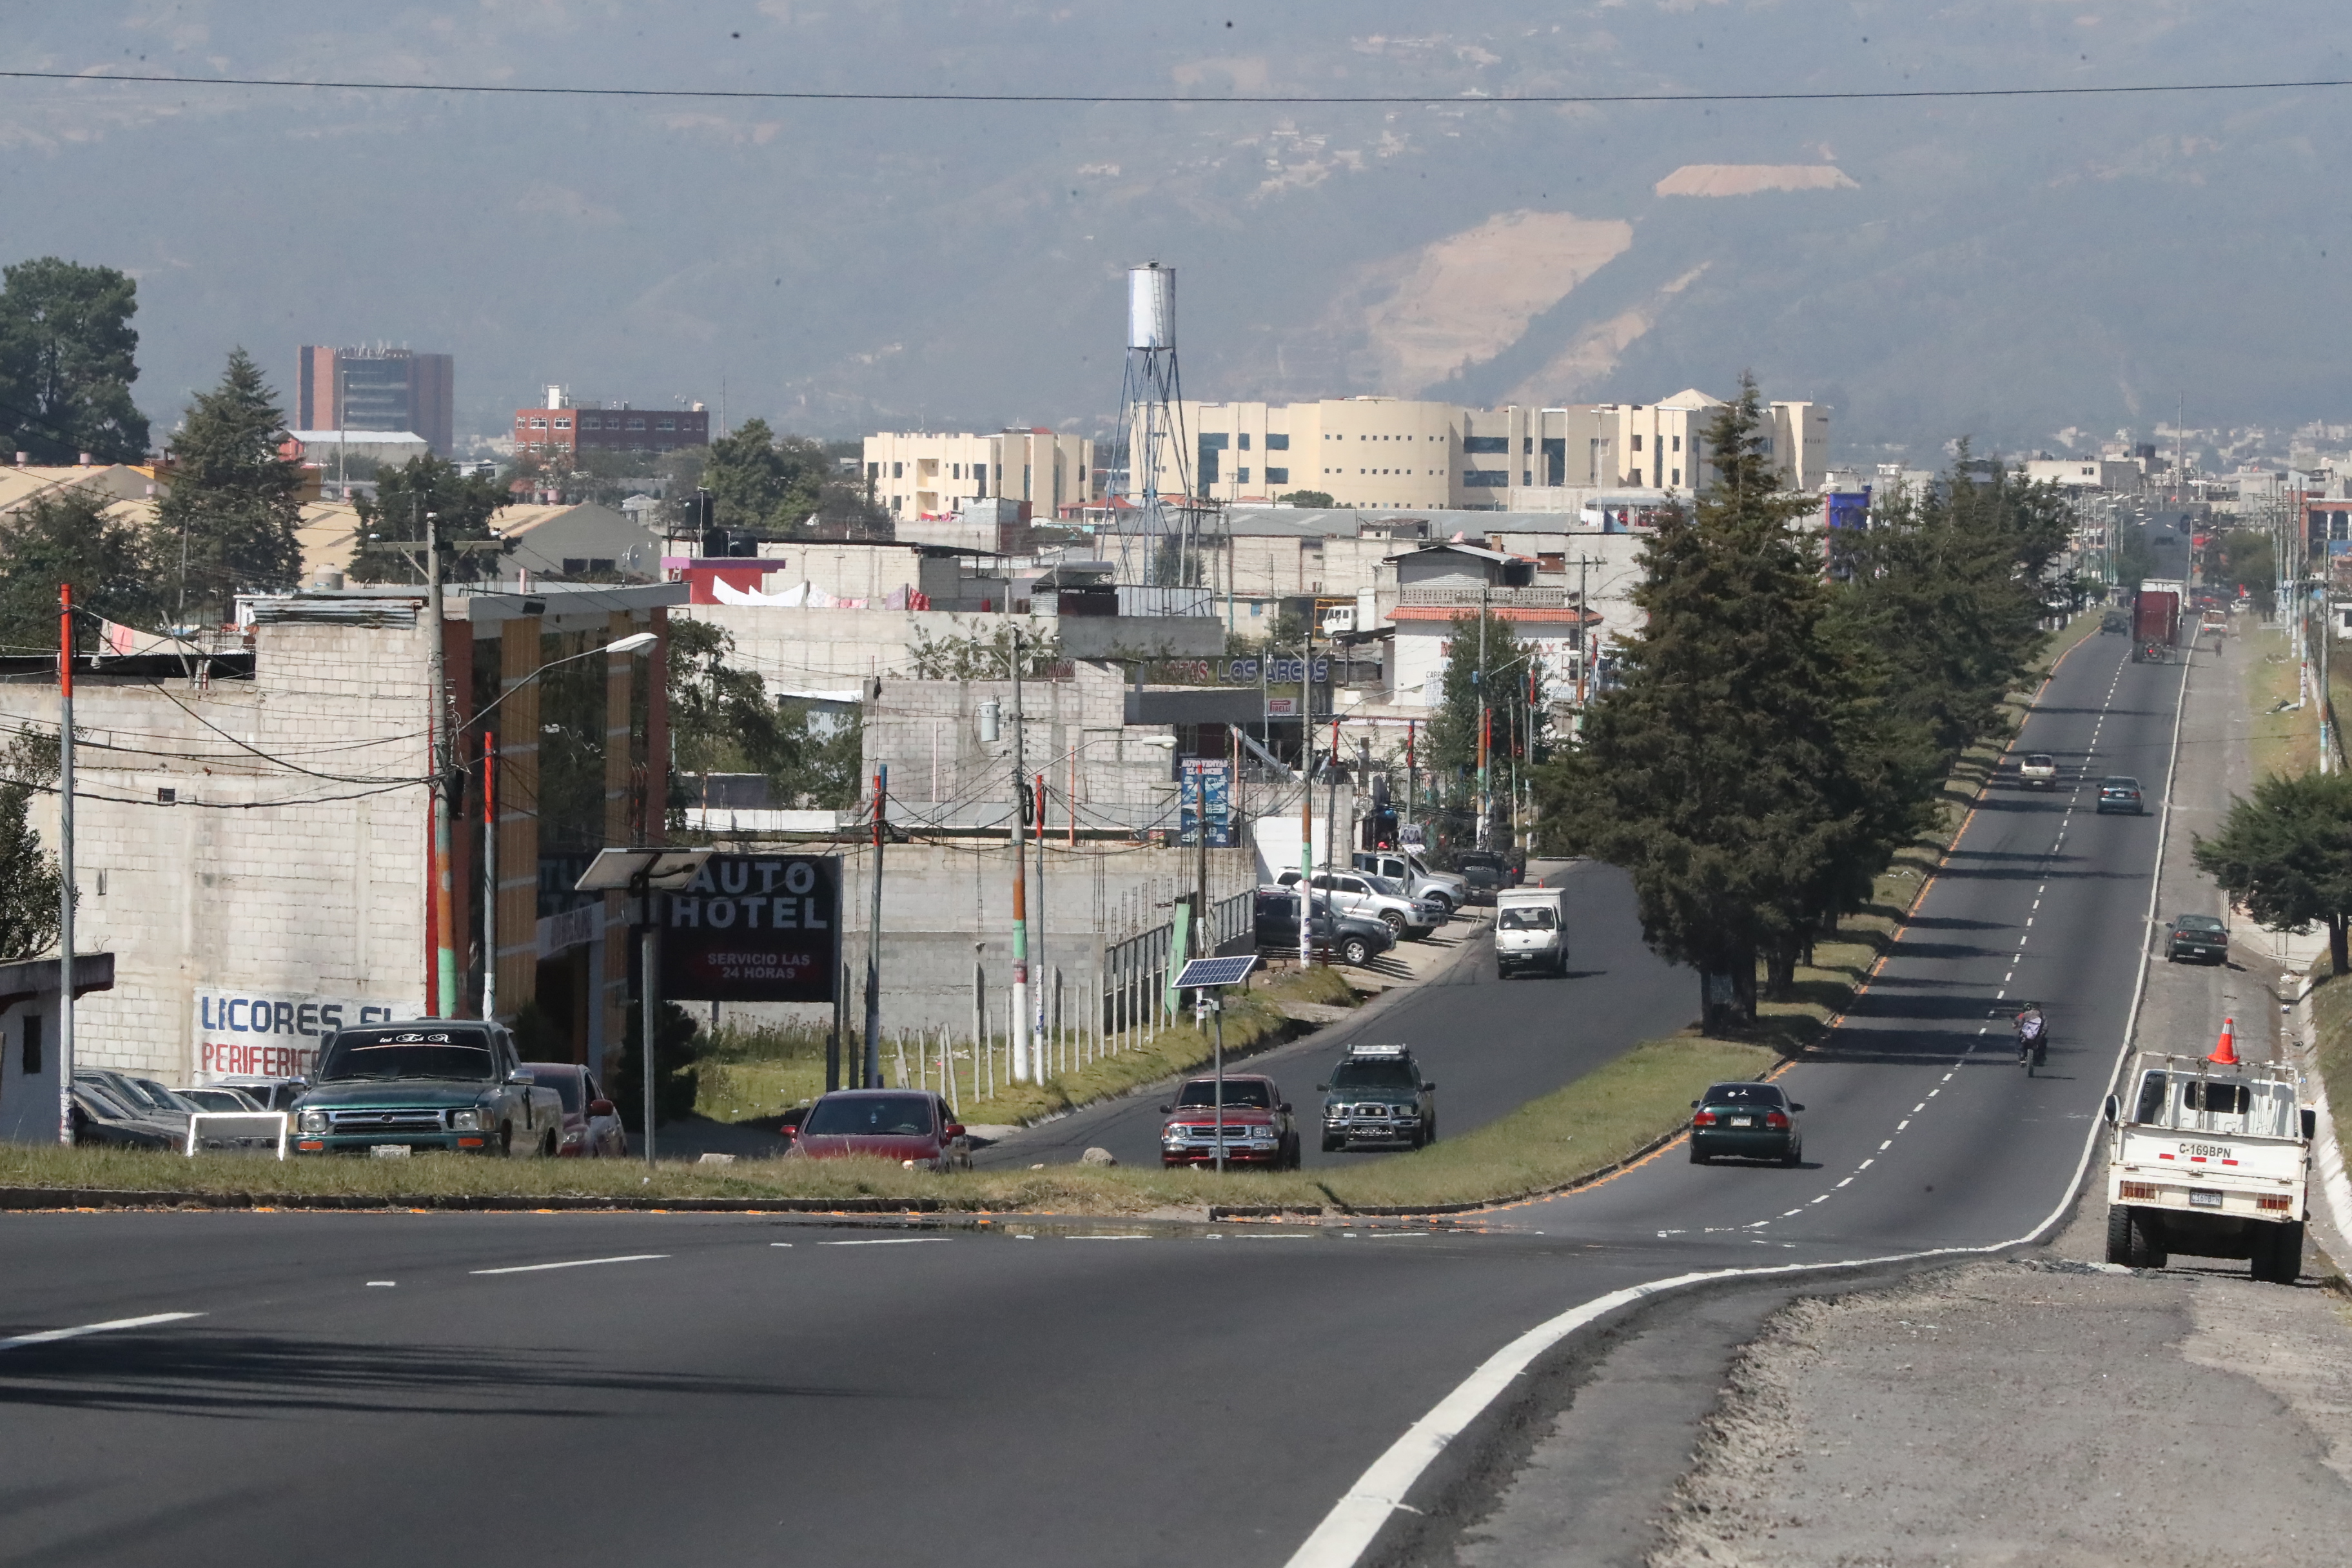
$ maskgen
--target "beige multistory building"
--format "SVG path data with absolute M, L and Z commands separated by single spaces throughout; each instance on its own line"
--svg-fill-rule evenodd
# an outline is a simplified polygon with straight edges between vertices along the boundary
M 945 517 L 961 510 L 973 501 L 1000 499 L 1029 503 L 1032 516 L 1045 520 L 1092 500 L 1093 440 L 1042 428 L 989 434 L 897 432 L 871 435 L 864 438 L 864 476 L 872 501 L 896 518 Z
M 1299 490 L 1324 492 L 1347 509 L 1566 510 L 1566 492 L 1617 489 L 1688 491 L 1706 482 L 1704 430 L 1722 401 L 1693 388 L 1658 403 L 1477 409 L 1447 403 L 1370 396 L 1288 404 L 1185 402 L 1180 408 L 1184 444 L 1160 440 L 1154 467 L 1158 491 L 1229 504 L 1269 501 Z M 1817 489 L 1828 468 L 1829 410 L 1819 403 L 1787 401 L 1769 404 L 1765 437 L 1787 487 Z M 1128 485 L 1130 496 L 1143 490 L 1139 476 Z

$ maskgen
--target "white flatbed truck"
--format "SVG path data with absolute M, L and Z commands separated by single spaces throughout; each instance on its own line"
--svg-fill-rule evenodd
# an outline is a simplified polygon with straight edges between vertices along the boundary
M 2107 1261 L 2127 1267 L 2162 1268 L 2171 1254 L 2248 1259 L 2255 1280 L 2292 1284 L 2301 1270 L 2315 1112 L 2303 1103 L 2300 1075 L 2286 1067 L 2141 1053 L 2121 1096 L 2109 1095 L 2105 1113 L 2113 1129 L 2107 1173 Z

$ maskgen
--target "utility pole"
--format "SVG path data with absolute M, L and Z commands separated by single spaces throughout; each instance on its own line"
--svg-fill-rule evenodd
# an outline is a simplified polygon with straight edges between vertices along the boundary
M 1312 785 L 1314 782 L 1311 699 L 1313 665 L 1313 619 L 1310 608 L 1302 667 L 1301 761 L 1302 838 L 1299 877 L 1299 952 L 1301 971 L 1313 966 L 1312 813 Z
M 1051 987 L 1046 976 L 1051 973 L 1045 963 L 1046 940 L 1047 839 L 1045 823 L 1046 796 L 1045 777 L 1042 772 L 1035 775 L 1034 791 L 1035 860 L 1037 889 L 1035 967 L 1037 982 L 1033 991 L 1035 1030 L 1039 1065 L 1038 1080 L 1043 1083 L 1047 1075 L 1045 1060 L 1052 1036 L 1049 1026 Z
M 1491 810 L 1490 776 L 1491 722 L 1486 689 L 1486 638 L 1490 586 L 1482 581 L 1479 619 L 1478 664 L 1475 679 L 1479 698 L 1479 719 L 1477 768 L 1478 815 L 1474 843 L 1482 850 L 1489 847 Z
M 866 1088 L 881 1088 L 879 1045 L 881 997 L 878 958 L 882 930 L 882 896 L 887 767 L 887 763 L 878 764 L 874 779 L 872 844 L 874 858 L 866 962 L 863 1054 L 861 1085 Z
M 74 781 L 73 665 L 74 633 L 71 584 L 68 582 L 59 588 L 60 687 L 59 862 L 61 877 L 60 920 L 60 984 L 58 1039 L 59 1142 L 73 1144 L 73 1098 L 75 996 L 75 951 Z
M 482 944 L 485 966 L 480 1015 L 486 1021 L 497 1017 L 497 907 L 499 893 L 496 797 L 496 748 L 494 732 L 486 731 L 482 741 L 483 780 L 482 784 L 484 858 Z
M 438 547 L 437 511 L 425 511 L 428 596 L 428 672 L 429 692 L 428 746 L 431 758 L 432 898 L 435 927 L 434 1016 L 446 1018 L 457 1016 L 457 995 L 453 907 L 448 696 L 446 667 L 444 603 Z
M 1026 924 L 1026 843 L 1025 809 L 1026 781 L 1024 750 L 1020 630 L 1012 631 L 1013 731 L 1013 868 L 1012 952 L 1013 984 L 1011 1030 L 1012 1079 L 1016 1082 L 1031 1081 L 1029 976 Z

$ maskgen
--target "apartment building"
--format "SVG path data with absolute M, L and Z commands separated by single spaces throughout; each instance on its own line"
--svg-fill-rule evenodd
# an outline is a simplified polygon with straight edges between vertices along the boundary
M 413 432 L 423 437 L 435 453 L 446 457 L 453 449 L 454 358 L 448 354 L 415 353 L 405 348 L 303 346 L 299 351 L 293 426 L 306 431 L 347 430 Z
M 1723 401 L 1691 388 L 1660 403 L 1479 409 L 1444 403 L 1370 396 L 1289 404 L 1186 402 L 1180 409 L 1187 444 L 1160 443 L 1154 470 L 1159 490 L 1229 504 L 1269 501 L 1297 490 L 1322 491 L 1348 509 L 1567 510 L 1559 492 L 1594 489 L 1686 491 L 1705 484 L 1709 471 L 1701 447 L 1705 428 Z M 1790 400 L 1769 405 L 1767 445 L 1790 489 L 1816 489 L 1826 474 L 1830 412 L 1822 405 Z
M 1031 515 L 1051 518 L 1092 500 L 1093 440 L 1037 427 L 989 434 L 963 433 L 888 432 L 864 438 L 864 471 L 869 497 L 895 518 L 916 519 L 952 515 L 978 500 L 1003 499 L 1028 504 Z

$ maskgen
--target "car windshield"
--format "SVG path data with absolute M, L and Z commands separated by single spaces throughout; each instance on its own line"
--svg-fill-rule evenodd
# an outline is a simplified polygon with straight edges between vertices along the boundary
M 1401 898 L 1407 896 L 1405 889 L 1396 879 L 1366 872 L 1365 880 L 1378 891 L 1388 896 Z
M 1549 906 L 1518 907 L 1507 907 L 1501 912 L 1497 922 L 1498 930 L 1550 930 L 1556 926 L 1555 911 Z
M 488 1080 L 496 1078 L 496 1057 L 486 1031 L 478 1030 L 401 1030 L 344 1031 L 338 1034 L 321 1056 L 316 1080 L 320 1082 L 379 1079 L 436 1079 Z
M 105 1088 L 96 1082 L 77 1076 L 74 1091 L 77 1098 L 84 1101 L 89 1109 L 98 1115 L 110 1120 L 132 1120 L 132 1114 L 107 1092 Z
M 2040 753 L 2029 754 L 2026 760 L 2026 765 L 2036 767 L 2054 767 L 2054 758 L 2049 754 Z
M 151 1079 L 134 1079 L 129 1081 L 144 1095 L 158 1110 L 184 1114 L 200 1108 L 159 1082 Z
M 567 1114 L 576 1114 L 581 1111 L 583 1101 L 582 1084 L 583 1075 L 577 1067 L 568 1064 L 524 1064 L 525 1070 L 531 1071 L 537 1084 L 555 1089 Z
M 809 1135 L 856 1136 L 923 1136 L 932 1131 L 932 1113 L 927 1097 L 909 1095 L 828 1096 L 819 1100 L 803 1121 L 803 1131 Z
M 1476 868 L 1490 869 L 1498 868 L 1501 862 L 1498 857 L 1487 852 L 1467 852 L 1459 857 L 1460 863 L 1465 868 Z
M 2216 917 L 2206 915 L 2184 915 L 2178 918 L 2175 923 L 2178 930 L 2188 931 L 2220 933 L 2225 929 L 2221 921 Z
M 162 1087 L 126 1076 L 117 1075 L 103 1080 L 118 1100 L 136 1110 L 170 1111 L 180 1109 Z
M 2136 791 L 2139 787 L 2137 779 L 2126 776 L 2109 776 L 2102 782 L 2102 788 L 2107 790 L 2129 790 Z
M 223 1089 L 200 1089 L 181 1091 L 183 1098 L 194 1102 L 200 1110 L 220 1112 L 238 1112 L 250 1110 L 255 1108 L 236 1091 Z
M 1780 1089 L 1774 1086 L 1757 1083 L 1729 1083 L 1711 1086 L 1704 1097 L 1705 1103 L 1740 1105 L 1778 1106 L 1783 1103 L 1784 1097 Z
M 1393 1089 L 1414 1090 L 1418 1089 L 1417 1069 L 1412 1063 L 1400 1059 L 1351 1059 L 1341 1062 L 1330 1079 L 1333 1089 Z
M 1225 1106 L 1261 1109 L 1273 1109 L 1271 1087 L 1264 1080 L 1228 1079 L 1223 1085 L 1223 1102 Z M 1195 1079 L 1185 1084 L 1176 1103 L 1179 1109 L 1210 1108 L 1216 1104 L 1216 1084 L 1214 1079 Z

